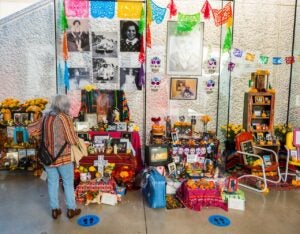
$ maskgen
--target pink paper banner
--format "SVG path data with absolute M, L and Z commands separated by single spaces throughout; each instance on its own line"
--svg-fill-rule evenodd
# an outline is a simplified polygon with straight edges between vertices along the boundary
M 66 16 L 69 17 L 87 18 L 89 17 L 89 1 L 75 0 L 65 0 L 65 6 Z

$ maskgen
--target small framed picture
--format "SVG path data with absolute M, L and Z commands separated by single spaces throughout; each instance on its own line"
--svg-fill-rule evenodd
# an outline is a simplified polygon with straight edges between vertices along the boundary
M 291 159 L 297 161 L 298 155 L 297 150 L 290 150 L 290 155 Z
M 177 132 L 171 132 L 171 136 L 173 144 L 175 144 L 178 140 L 179 139 L 178 136 Z
M 78 132 L 77 134 L 79 138 L 83 139 L 84 141 L 88 141 L 89 139 L 89 134 L 86 132 Z
M 231 177 L 229 177 L 227 187 L 227 192 L 229 193 L 233 193 L 237 191 L 238 187 L 238 182 L 237 178 Z
M 75 128 L 77 132 L 89 131 L 89 122 L 87 121 L 83 122 L 79 122 L 79 121 L 75 123 Z
M 13 126 L 7 126 L 7 138 L 13 138 L 14 137 L 14 133 L 15 127 Z
M 171 78 L 170 87 L 170 99 L 177 100 L 196 100 L 197 98 L 197 83 L 198 79 L 197 78 L 177 77 L 173 77 Z
M 29 113 L 25 112 L 23 113 L 21 113 L 21 121 L 22 123 L 26 123 L 30 120 L 29 117 Z
M 93 140 L 94 143 L 98 144 L 105 143 L 109 140 L 110 136 L 108 135 L 94 135 Z
M 15 123 L 17 124 L 22 123 L 22 114 L 18 112 L 17 112 L 13 113 L 14 124 Z
M 256 104 L 260 104 L 264 103 L 264 99 L 265 101 L 264 96 L 256 96 L 254 97 L 254 101 Z
M 18 164 L 19 159 L 18 155 L 19 156 L 18 152 L 9 152 L 7 153 L 6 154 L 6 161 L 8 161 L 10 166 L 17 166 Z
M 36 154 L 36 149 L 32 148 L 33 149 L 27 149 L 27 156 L 35 156 Z
M 88 127 L 91 128 L 97 125 L 97 114 L 95 113 L 86 113 L 85 116 L 85 122 L 88 122 Z
M 117 125 L 117 131 L 127 131 L 127 123 L 125 122 L 118 122 L 114 123 Z
M 107 131 L 117 131 L 117 125 L 115 124 L 109 124 L 107 128 Z
M 271 166 L 272 165 L 271 156 L 272 155 L 263 155 L 263 159 L 265 166 Z
M 117 152 L 120 153 L 124 154 L 127 153 L 127 142 L 123 142 L 119 141 L 121 142 L 117 143 Z
M 176 166 L 175 162 L 171 162 L 173 163 L 169 163 L 168 165 L 168 169 L 170 176 L 172 174 L 176 174 Z
M 27 156 L 27 152 L 26 149 L 18 149 L 18 153 L 19 161 L 22 157 L 23 158 Z
M 121 134 L 121 138 L 123 138 L 128 139 L 131 143 L 132 139 L 132 132 L 122 132 Z

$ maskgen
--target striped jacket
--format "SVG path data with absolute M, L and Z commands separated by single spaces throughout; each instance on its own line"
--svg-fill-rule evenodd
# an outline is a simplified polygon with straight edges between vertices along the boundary
M 60 156 L 50 167 L 56 167 L 70 163 L 71 163 L 71 145 L 78 144 L 79 140 L 77 135 L 74 129 L 73 121 L 72 121 L 71 117 L 63 113 L 58 114 L 60 115 L 52 114 L 46 115 L 44 118 L 46 118 L 45 122 L 44 135 L 44 141 L 47 148 L 50 154 L 56 156 L 60 150 L 63 145 L 67 142 L 67 145 L 64 150 Z M 31 136 L 35 136 L 40 138 L 41 134 L 43 117 L 36 122 L 28 126 L 28 131 Z

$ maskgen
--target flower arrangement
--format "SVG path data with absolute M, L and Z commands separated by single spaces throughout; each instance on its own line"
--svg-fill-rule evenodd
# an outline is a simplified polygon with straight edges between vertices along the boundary
M 208 115 L 204 115 L 202 116 L 201 116 L 200 120 L 203 124 L 203 132 L 207 132 L 207 126 L 208 122 L 212 120 L 212 118 Z
M 127 186 L 125 187 L 129 188 L 132 186 L 135 179 L 135 171 L 133 168 L 126 166 L 119 166 L 121 167 L 117 167 L 112 173 L 112 176 L 116 181 L 118 185 Z
M 18 108 L 20 104 L 19 100 L 12 98 L 5 98 L 0 104 L 1 113 L 3 114 L 3 118 L 5 121 L 9 121 L 11 119 L 12 115 L 12 111 L 17 109 Z
M 225 124 L 227 125 L 222 125 L 221 128 L 221 132 L 223 133 L 224 137 L 228 139 L 230 141 L 234 141 L 235 136 L 240 133 L 245 131 L 242 127 L 242 125 L 234 124 Z
M 274 126 L 274 131 L 275 135 L 278 139 L 279 140 L 283 143 L 285 143 L 286 138 L 286 134 L 289 132 L 293 131 L 293 128 L 291 124 L 284 124 L 280 123 L 280 124 Z

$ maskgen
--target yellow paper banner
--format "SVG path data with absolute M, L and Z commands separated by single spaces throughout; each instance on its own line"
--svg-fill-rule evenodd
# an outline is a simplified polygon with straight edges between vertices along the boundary
M 255 58 L 255 55 L 250 53 L 247 53 L 245 57 L 245 60 L 253 62 Z
M 120 18 L 140 19 L 141 15 L 142 8 L 143 4 L 142 2 L 118 2 L 117 9 L 117 16 Z

